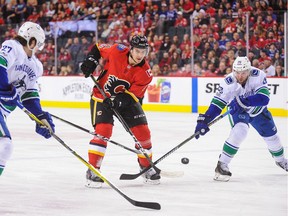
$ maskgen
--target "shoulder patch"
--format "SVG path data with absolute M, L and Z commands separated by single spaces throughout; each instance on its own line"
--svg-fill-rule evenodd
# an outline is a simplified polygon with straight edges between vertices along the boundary
M 256 69 L 253 69 L 251 72 L 251 76 L 259 76 L 259 73 L 260 71 Z
M 122 44 L 118 44 L 117 47 L 118 50 L 123 51 L 126 47 L 126 46 Z
M 147 69 L 149 70 L 146 70 L 146 72 L 148 76 L 149 77 L 153 76 L 152 75 L 151 69 Z
M 98 45 L 98 47 L 99 49 L 104 48 L 110 48 L 112 46 L 109 44 L 102 44 Z
M 233 83 L 233 80 L 231 76 L 229 76 L 224 79 L 227 85 L 229 85 Z

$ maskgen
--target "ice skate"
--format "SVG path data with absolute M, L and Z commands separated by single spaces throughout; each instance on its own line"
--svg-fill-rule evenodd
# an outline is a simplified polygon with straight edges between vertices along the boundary
M 86 173 L 86 178 L 87 180 L 86 187 L 93 188 L 101 188 L 102 186 L 102 184 L 104 181 L 90 170 L 89 168 Z
M 215 169 L 215 175 L 214 180 L 217 181 L 225 181 L 225 182 L 229 181 L 232 174 L 229 170 L 228 165 L 228 164 L 218 161 L 217 166 Z
M 146 171 L 146 172 L 142 174 L 143 180 L 144 183 L 149 184 L 155 185 L 160 184 L 160 180 L 161 176 L 157 173 L 156 172 L 153 168 L 150 168 L 150 169 Z M 145 167 L 140 166 L 140 171 L 142 171 Z
M 288 171 L 288 164 L 287 159 L 284 158 L 281 162 L 276 162 L 276 165 L 280 167 L 286 171 L 287 173 Z

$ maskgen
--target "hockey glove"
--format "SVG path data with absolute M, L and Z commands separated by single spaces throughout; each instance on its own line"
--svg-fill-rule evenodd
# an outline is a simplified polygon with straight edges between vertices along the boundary
M 203 114 L 199 114 L 197 121 L 196 130 L 195 128 L 195 133 L 199 131 L 201 133 L 197 135 L 195 137 L 197 140 L 200 136 L 201 135 L 203 136 L 204 135 L 210 130 L 208 126 L 208 124 L 211 120 L 210 116 Z
M 18 99 L 19 101 L 19 96 L 17 92 L 15 86 L 14 88 L 13 86 L 11 91 L 0 91 L 0 99 L 1 103 L 2 103 L 9 106 L 16 106 L 17 104 Z
M 98 65 L 99 64 L 97 60 L 96 61 L 93 55 L 89 55 L 83 62 L 81 65 L 81 69 L 85 76 L 85 78 L 89 77 L 95 70 Z
M 130 105 L 137 102 L 128 94 L 124 93 L 119 93 L 121 94 L 117 94 L 114 98 L 107 98 L 103 100 L 103 104 L 105 108 L 109 110 L 110 109 L 121 109 Z
M 104 108 L 108 110 L 111 109 L 117 109 L 121 107 L 122 103 L 121 101 L 117 99 L 117 97 L 113 98 L 105 98 L 103 101 Z
M 230 112 L 231 115 L 233 115 L 237 113 L 242 113 L 246 111 L 248 109 L 249 109 L 250 104 L 249 100 L 248 100 L 242 96 L 237 96 L 231 101 L 232 102 L 228 105 L 231 111 Z
M 43 113 L 37 116 L 37 118 L 42 121 L 44 125 L 36 124 L 36 132 L 41 135 L 47 139 L 51 137 L 51 132 L 55 133 L 55 126 L 52 120 L 51 115 L 47 112 L 43 112 Z

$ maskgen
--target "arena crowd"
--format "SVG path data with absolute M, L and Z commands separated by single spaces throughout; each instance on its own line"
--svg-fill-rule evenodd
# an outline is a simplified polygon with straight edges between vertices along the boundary
M 84 1 L 80 0 L 69 1 L 65 0 L 56 1 L 32 0 L 0 0 L 0 42 L 15 36 L 18 28 L 24 21 L 31 21 L 39 23 L 45 31 L 46 41 L 45 49 L 38 54 L 38 58 L 43 62 L 45 75 L 82 75 L 79 66 L 84 59 L 87 53 L 96 42 L 113 44 L 118 43 L 129 45 L 129 38 L 134 34 L 143 34 L 147 36 L 151 48 L 147 59 L 155 76 L 223 76 L 231 72 L 231 67 L 236 57 L 246 55 L 246 44 L 248 38 L 248 56 L 253 66 L 257 67 L 265 71 L 267 75 L 280 77 L 284 75 L 284 13 L 287 9 L 287 0 L 236 0 L 232 1 L 224 0 L 132 0 L 123 1 L 105 0 Z M 74 24 L 82 21 L 93 23 L 93 29 L 97 20 L 97 31 L 88 29 L 89 25 L 83 30 L 69 30 L 68 23 Z M 66 26 L 66 29 L 56 33 L 54 29 L 55 23 L 61 23 Z M 246 33 L 246 17 L 248 13 L 249 33 Z M 192 54 L 194 58 L 193 74 L 191 68 L 191 58 Z M 191 39 L 191 25 L 193 30 L 193 38 Z M 55 67 L 55 56 L 57 56 L 57 66 Z M 193 53 L 191 49 L 191 41 L 193 42 Z

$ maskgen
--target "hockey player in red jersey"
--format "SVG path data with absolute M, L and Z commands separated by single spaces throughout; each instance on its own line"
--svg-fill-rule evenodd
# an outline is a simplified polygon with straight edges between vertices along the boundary
M 100 57 L 104 59 L 104 68 L 97 80 L 100 86 L 104 91 L 107 97 L 105 100 L 99 90 L 95 87 L 90 101 L 91 115 L 92 123 L 96 133 L 108 138 L 112 135 L 113 122 L 114 122 L 112 108 L 118 111 L 125 121 L 134 135 L 152 160 L 152 146 L 150 132 L 145 114 L 141 106 L 141 103 L 148 85 L 152 80 L 152 76 L 150 66 L 145 60 L 145 55 L 147 57 L 149 50 L 146 36 L 134 35 L 130 41 L 130 48 L 120 44 L 109 45 L 107 44 L 97 44 L 91 49 L 81 67 L 82 72 L 88 77 L 92 74 L 98 65 Z M 107 142 L 95 137 L 90 141 L 88 153 L 89 161 L 95 168 L 100 169 L 103 158 L 104 158 L 107 145 Z M 159 184 L 160 175 L 152 168 L 143 175 L 145 183 Z M 88 182 L 88 186 L 93 187 L 100 187 L 103 181 L 88 169 L 86 176 Z M 143 154 L 138 154 L 138 162 L 141 169 L 150 165 L 148 160 Z

